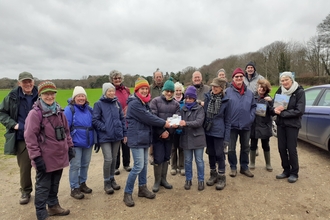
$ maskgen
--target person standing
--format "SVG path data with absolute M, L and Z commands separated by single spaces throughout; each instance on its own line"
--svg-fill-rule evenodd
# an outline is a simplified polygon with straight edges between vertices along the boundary
M 230 87 L 226 90 L 226 94 L 227 94 L 230 100 L 231 110 L 231 121 L 230 142 L 228 150 L 228 159 L 230 166 L 231 171 L 229 175 L 232 177 L 236 177 L 237 173 L 237 165 L 236 144 L 238 137 L 240 137 L 240 158 L 239 156 L 240 164 L 240 173 L 249 177 L 254 177 L 254 176 L 249 169 L 249 154 L 250 148 L 249 144 L 250 136 L 250 129 L 255 117 L 256 105 L 253 93 L 247 87 L 243 82 L 244 72 L 241 68 L 237 68 L 233 71 L 232 78 L 233 80 Z
M 181 135 L 180 144 L 184 150 L 185 166 L 185 173 L 186 179 L 184 187 L 187 190 L 191 190 L 193 173 L 192 168 L 192 164 L 193 156 L 195 156 L 195 160 L 197 169 L 198 189 L 200 191 L 204 190 L 204 161 L 203 159 L 204 149 L 206 145 L 205 136 L 203 125 L 205 114 L 202 106 L 197 103 L 197 92 L 195 86 L 189 86 L 185 93 L 185 103 L 181 110 L 181 115 L 182 119 L 179 124 L 182 128 L 183 131 Z
M 123 75 L 120 71 L 114 70 L 110 72 L 109 77 L 110 82 L 115 86 L 116 92 L 115 94 L 118 100 L 122 107 L 124 115 L 124 117 L 126 117 L 127 105 L 127 100 L 130 94 L 130 92 L 129 88 L 123 85 L 124 80 L 124 76 Z M 129 148 L 125 142 L 124 144 L 122 140 L 121 143 L 122 157 L 123 165 L 124 169 L 128 172 L 132 171 L 131 170 L 130 163 L 130 152 Z M 119 148 L 117 158 L 115 173 L 115 175 L 119 175 L 120 173 L 119 169 L 120 165 L 120 146 Z
M 69 166 L 69 162 L 74 158 L 75 153 L 68 123 L 62 109 L 55 100 L 57 89 L 54 83 L 50 81 L 43 81 L 38 86 L 38 94 L 40 98 L 34 104 L 33 109 L 29 113 L 26 119 L 24 132 L 24 136 L 26 141 L 26 145 L 32 165 L 36 168 L 35 200 L 35 204 L 37 219 L 41 220 L 45 219 L 49 216 L 62 216 L 70 214 L 70 210 L 61 207 L 58 200 L 58 194 L 59 186 L 63 171 L 63 168 Z M 46 209 L 46 203 L 48 206 L 48 213 Z
M 125 144 L 127 141 L 127 134 L 126 123 L 123 111 L 121 106 L 115 94 L 115 87 L 110 83 L 104 83 L 102 87 L 102 95 L 100 99 L 94 104 L 93 115 L 93 125 L 96 130 L 98 134 L 98 138 L 97 143 L 99 143 L 102 150 L 104 160 L 103 169 L 104 187 L 104 191 L 108 194 L 113 194 L 115 190 L 119 190 L 120 186 L 116 182 L 115 177 L 114 179 L 116 162 L 119 147 L 122 140 Z
M 151 99 L 152 99 L 161 95 L 162 93 L 162 89 L 164 84 L 163 81 L 164 79 L 163 72 L 161 72 L 157 67 L 157 69 L 153 74 L 153 84 L 151 84 L 150 89 Z
M 173 136 L 175 132 L 175 128 L 178 126 L 173 126 L 173 128 L 166 129 L 161 127 L 153 127 L 153 142 L 154 168 L 154 174 L 155 182 L 153 188 L 153 192 L 159 192 L 159 186 L 163 186 L 167 189 L 172 189 L 172 185 L 167 182 L 167 175 L 169 163 L 173 141 Z M 166 81 L 163 87 L 163 91 L 162 95 L 155 98 L 150 102 L 150 108 L 153 114 L 165 120 L 175 114 L 180 115 L 180 104 L 173 99 L 174 93 L 174 86 L 173 79 L 171 78 Z
M 277 116 L 276 120 L 277 128 L 277 132 L 278 148 L 281 160 L 283 171 L 280 175 L 276 175 L 276 179 L 283 179 L 288 178 L 288 183 L 295 183 L 298 179 L 299 167 L 297 147 L 297 139 L 299 130 L 301 127 L 301 118 L 305 111 L 306 98 L 304 88 L 295 81 L 291 72 L 283 72 L 280 76 L 281 87 L 275 92 L 278 94 L 289 96 L 289 101 L 288 105 L 286 109 L 281 105 L 275 108 L 274 107 L 274 112 Z
M 18 164 L 20 171 L 20 186 L 21 196 L 18 202 L 23 205 L 29 203 L 32 190 L 31 171 L 31 161 L 29 157 L 24 136 L 24 131 L 25 121 L 27 116 L 38 96 L 38 90 L 36 86 L 34 86 L 34 79 L 31 73 L 27 72 L 21 72 L 18 77 L 18 86 L 9 92 L 9 94 L 5 97 L 0 105 L 0 122 L 6 127 L 4 153 L 8 155 L 16 155 Z
M 137 177 L 139 182 L 138 184 L 139 188 L 138 195 L 140 197 L 145 197 L 149 199 L 154 199 L 156 195 L 148 190 L 147 185 L 148 149 L 152 141 L 152 127 L 162 127 L 169 128 L 170 126 L 169 122 L 152 114 L 149 106 L 149 102 L 151 99 L 149 83 L 143 77 L 139 77 L 135 83 L 134 94 L 128 98 L 127 104 L 128 104 L 126 120 L 128 124 L 128 128 L 127 133 L 128 141 L 127 143 L 131 150 L 134 162 L 133 167 L 127 178 L 123 200 L 126 206 L 131 207 L 135 205 L 132 195 L 134 189 L 134 185 Z
M 226 76 L 226 72 L 225 69 L 222 68 L 218 70 L 217 73 L 217 77 L 221 79 L 224 79 L 226 82 L 226 88 L 230 87 L 230 82 L 229 84 L 228 80 Z
M 250 137 L 251 137 L 250 158 L 250 169 L 255 169 L 255 165 L 256 151 L 258 143 L 258 139 L 260 139 L 264 153 L 264 156 L 266 164 L 266 170 L 270 172 L 274 169 L 271 167 L 270 149 L 269 142 L 272 135 L 272 125 L 273 105 L 273 101 L 269 94 L 271 90 L 271 86 L 268 80 L 264 79 L 260 79 L 257 83 L 258 83 L 258 88 L 257 92 L 254 96 L 258 107 L 263 109 L 259 109 L 256 113 L 255 119 L 252 125 Z
M 225 165 L 225 159 L 224 148 L 229 145 L 230 138 L 231 118 L 230 99 L 225 95 L 226 81 L 219 78 L 214 78 L 211 84 L 211 91 L 205 94 L 206 98 L 205 99 L 204 109 L 206 117 L 205 116 L 204 128 L 206 137 L 206 141 L 210 168 L 210 178 L 207 182 L 207 186 L 212 186 L 217 182 L 216 189 L 221 191 L 226 186 Z M 216 164 L 218 164 L 218 171 L 216 168 Z
M 200 71 L 195 71 L 192 75 L 192 85 L 196 88 L 197 96 L 197 103 L 202 104 L 200 105 L 204 106 L 204 98 L 205 98 L 204 94 L 210 91 L 210 87 L 207 85 L 203 84 L 203 80 L 202 75 Z
M 80 86 L 76 86 L 73 91 L 72 97 L 68 101 L 68 106 L 65 107 L 64 112 L 68 122 L 70 129 L 70 133 L 73 141 L 74 147 L 76 153 L 74 158 L 70 161 L 69 176 L 69 180 L 71 191 L 70 196 L 76 199 L 80 199 L 84 198 L 84 193 L 90 194 L 93 190 L 86 185 L 88 174 L 89 165 L 91 160 L 92 151 L 94 143 L 94 129 L 92 123 L 92 118 L 93 114 L 92 109 L 89 105 L 87 98 L 87 94 L 84 88 Z

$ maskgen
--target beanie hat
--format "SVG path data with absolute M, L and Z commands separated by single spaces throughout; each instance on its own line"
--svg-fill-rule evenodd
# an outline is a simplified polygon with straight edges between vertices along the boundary
M 173 80 L 173 79 L 171 76 L 164 84 L 162 90 L 163 91 L 167 91 L 165 90 L 171 91 L 175 91 Z
M 233 73 L 232 76 L 233 79 L 235 75 L 240 73 L 244 75 L 245 75 L 243 70 L 240 68 L 236 68 Z
M 255 72 L 256 70 L 255 63 L 251 61 L 246 65 L 245 70 L 248 66 L 252 66 L 254 69 Z
M 53 92 L 57 93 L 57 89 L 55 84 L 53 82 L 49 81 L 43 81 L 45 82 L 41 82 L 38 86 L 38 93 L 39 97 L 42 93 L 49 92 Z
M 186 89 L 185 96 L 186 97 L 194 98 L 196 101 L 197 97 L 197 91 L 195 87 L 194 86 L 190 86 Z
M 109 83 L 104 83 L 102 87 L 102 91 L 103 93 L 101 94 L 105 95 L 108 89 L 114 89 L 115 91 L 115 86 L 113 84 Z
M 87 94 L 84 88 L 80 86 L 76 86 L 73 91 L 72 98 L 72 99 L 76 98 L 74 97 L 78 95 L 78 94 L 82 94 L 86 96 L 87 98 Z
M 150 88 L 148 81 L 142 77 L 138 77 L 138 78 L 135 82 L 135 86 L 134 90 L 135 92 L 139 90 L 139 89 L 143 87 L 147 87 Z
M 280 74 L 280 78 L 285 77 L 290 77 L 293 82 L 294 80 L 292 72 L 287 71 L 285 72 L 284 72 Z

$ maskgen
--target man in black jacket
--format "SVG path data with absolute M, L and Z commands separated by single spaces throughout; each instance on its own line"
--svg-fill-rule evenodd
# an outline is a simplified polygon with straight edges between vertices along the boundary
M 30 199 L 30 195 L 32 191 L 31 170 L 31 162 L 27 151 L 25 142 L 24 137 L 24 130 L 25 120 L 34 103 L 38 97 L 38 90 L 36 86 L 34 86 L 34 80 L 32 74 L 28 72 L 23 72 L 19 74 L 18 81 L 18 87 L 15 88 L 5 97 L 0 105 L 0 121 L 6 128 L 6 132 L 5 136 L 6 140 L 5 145 L 5 154 L 13 155 L 17 155 L 17 159 L 18 165 L 20 169 L 20 175 L 21 197 L 19 201 L 20 204 L 27 204 Z

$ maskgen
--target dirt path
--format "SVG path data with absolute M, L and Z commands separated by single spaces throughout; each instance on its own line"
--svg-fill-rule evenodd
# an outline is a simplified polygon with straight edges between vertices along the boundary
M 227 176 L 227 187 L 222 191 L 216 191 L 214 187 L 208 187 L 203 191 L 197 191 L 196 168 L 194 173 L 192 190 L 186 191 L 183 187 L 185 178 L 178 175 L 174 176 L 168 175 L 168 181 L 175 187 L 171 190 L 161 189 L 157 194 L 156 199 L 152 200 L 137 197 L 137 186 L 133 194 L 136 207 L 128 208 L 123 202 L 123 190 L 128 173 L 122 169 L 120 175 L 116 177 L 117 183 L 121 184 L 121 189 L 112 195 L 105 194 L 103 190 L 102 168 L 103 160 L 101 152 L 97 154 L 93 154 L 90 168 L 88 185 L 93 189 L 93 193 L 85 196 L 84 200 L 76 200 L 70 197 L 70 189 L 68 181 L 68 168 L 64 170 L 59 193 L 60 205 L 71 210 L 70 216 L 60 217 L 52 217 L 48 219 L 162 219 L 291 219 L 330 219 L 330 180 L 329 169 L 330 153 L 319 149 L 304 142 L 299 142 L 298 152 L 300 163 L 300 178 L 295 184 L 291 184 L 284 180 L 276 180 L 275 175 L 282 172 L 277 147 L 277 138 L 271 138 L 271 147 L 273 172 L 267 172 L 264 167 L 263 153 L 257 157 L 256 168 L 253 172 L 256 176 L 252 179 L 239 174 L 234 178 Z M 18 204 L 19 197 L 18 170 L 15 158 L 0 160 L 0 174 L 1 178 L 0 191 L 0 219 L 22 219 L 26 220 L 35 219 L 35 211 L 33 202 L 34 196 L 29 204 L 23 206 Z M 153 168 L 148 166 L 148 185 L 151 189 L 153 182 Z M 209 179 L 209 170 L 207 157 L 205 157 L 205 180 Z M 33 171 L 33 180 L 35 173 Z

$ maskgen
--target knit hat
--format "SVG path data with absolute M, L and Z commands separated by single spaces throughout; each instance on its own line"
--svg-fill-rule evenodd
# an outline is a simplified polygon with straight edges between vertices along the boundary
M 163 91 L 167 91 L 165 90 L 171 91 L 175 91 L 173 80 L 173 79 L 171 76 L 164 84 L 162 90 Z
M 18 79 L 20 81 L 24 81 L 22 80 L 28 79 L 33 80 L 34 79 L 32 74 L 28 72 L 22 72 L 21 74 L 20 72 Z
M 290 77 L 293 82 L 294 80 L 294 78 L 292 72 L 286 71 L 287 72 L 283 72 L 280 74 L 280 78 L 285 77 Z
M 190 98 L 194 98 L 196 101 L 197 97 L 197 91 L 195 87 L 193 86 L 189 86 L 186 90 L 185 94 L 185 98 L 190 97 Z
M 139 89 L 143 87 L 147 87 L 150 88 L 148 81 L 142 77 L 138 77 L 138 78 L 135 82 L 135 86 L 134 90 L 135 92 L 139 90 Z
M 240 73 L 244 75 L 244 71 L 240 68 L 236 68 L 233 73 L 232 76 L 233 79 L 235 75 Z
M 214 78 L 211 84 L 209 85 L 214 86 L 221 87 L 223 89 L 225 88 L 226 82 L 224 79 L 218 78 Z
M 57 89 L 55 84 L 53 82 L 49 81 L 43 81 L 45 82 L 41 82 L 38 86 L 38 94 L 39 96 L 44 93 L 47 92 L 53 92 L 57 93 Z
M 87 94 L 84 88 L 80 86 L 76 86 L 73 91 L 72 98 L 72 99 L 76 98 L 74 97 L 78 95 L 78 94 L 82 94 L 86 96 L 87 98 Z
M 245 68 L 245 69 L 249 66 L 251 66 L 255 69 L 253 70 L 256 71 L 255 63 L 251 61 L 248 63 L 247 64 Z
M 101 94 L 105 95 L 108 89 L 114 89 L 115 91 L 115 86 L 113 84 L 109 83 L 104 83 L 102 87 L 102 91 L 103 93 Z

